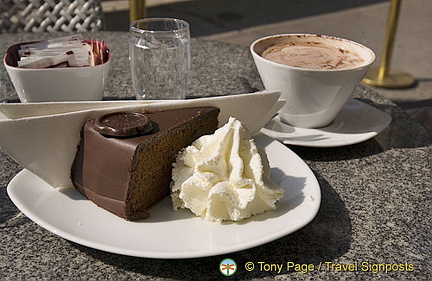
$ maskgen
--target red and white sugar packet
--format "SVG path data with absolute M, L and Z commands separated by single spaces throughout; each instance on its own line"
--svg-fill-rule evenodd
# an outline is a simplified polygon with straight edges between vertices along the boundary
M 20 59 L 18 62 L 18 66 L 22 68 L 44 68 L 62 66 L 66 67 L 93 66 L 99 64 L 104 63 L 106 48 L 103 42 L 95 40 L 87 41 L 83 39 L 82 35 L 78 34 L 54 39 L 26 44 L 21 45 L 18 52 Z

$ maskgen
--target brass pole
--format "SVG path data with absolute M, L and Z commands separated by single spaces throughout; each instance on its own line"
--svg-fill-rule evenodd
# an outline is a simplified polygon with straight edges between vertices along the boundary
M 129 12 L 130 22 L 136 21 L 136 20 L 145 18 L 146 16 L 146 11 L 145 0 L 129 0 Z
M 371 67 L 363 80 L 364 84 L 386 88 L 403 88 L 412 86 L 415 81 L 410 75 L 401 71 L 390 68 L 391 60 L 396 33 L 396 31 L 401 3 L 401 0 L 392 0 L 391 3 L 387 24 L 385 39 L 383 49 L 380 65 L 379 67 Z
M 388 20 L 386 34 L 381 61 L 381 64 L 379 69 L 379 73 L 378 78 L 383 79 L 388 75 L 390 66 L 394 43 L 396 35 L 396 27 L 398 22 L 400 6 L 401 0 L 392 0 Z

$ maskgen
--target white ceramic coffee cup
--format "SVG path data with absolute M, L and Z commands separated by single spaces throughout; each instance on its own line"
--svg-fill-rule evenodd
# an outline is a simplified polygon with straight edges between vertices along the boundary
M 276 90 L 281 92 L 281 98 L 286 99 L 286 104 L 279 112 L 281 120 L 295 127 L 312 128 L 325 127 L 331 123 L 351 96 L 353 91 L 362 79 L 375 58 L 374 52 L 361 44 L 345 39 L 322 35 L 310 34 L 282 34 L 261 38 L 253 42 L 250 47 L 251 52 L 259 73 L 264 85 L 267 90 Z M 300 41 L 311 41 L 329 44 L 343 50 L 349 50 L 358 54 L 364 60 L 352 67 L 341 69 L 310 69 L 290 66 L 273 62 L 260 56 L 266 49 L 275 44 Z

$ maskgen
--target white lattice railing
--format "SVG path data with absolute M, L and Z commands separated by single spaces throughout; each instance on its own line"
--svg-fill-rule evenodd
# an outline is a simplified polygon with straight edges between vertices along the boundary
M 50 32 L 63 31 L 67 32 L 80 31 L 96 31 L 102 29 L 103 25 L 103 15 L 100 0 L 49 0 L 45 1 L 33 0 L 0 0 L 0 33 L 29 32 L 41 32 L 46 31 Z

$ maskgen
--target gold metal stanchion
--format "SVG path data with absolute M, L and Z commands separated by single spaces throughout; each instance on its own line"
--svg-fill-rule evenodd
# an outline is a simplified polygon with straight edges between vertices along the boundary
M 386 88 L 405 88 L 413 85 L 415 81 L 411 75 L 402 71 L 393 69 L 390 68 L 392 52 L 395 38 L 396 29 L 400 8 L 401 0 L 392 0 L 387 25 L 386 34 L 382 56 L 380 66 L 378 67 L 371 67 L 363 80 L 364 84 Z
M 130 19 L 130 22 L 136 21 L 136 20 L 145 18 L 146 16 L 146 11 L 145 0 L 129 0 L 129 7 L 130 11 L 129 15 Z

